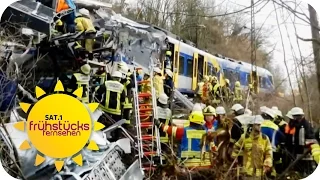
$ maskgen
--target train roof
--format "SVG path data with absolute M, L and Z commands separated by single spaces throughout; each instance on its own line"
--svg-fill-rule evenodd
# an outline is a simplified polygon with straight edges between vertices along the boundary
M 239 68 L 240 71 L 249 72 L 251 71 L 252 67 L 253 66 L 249 63 L 229 58 L 226 57 L 226 59 L 219 57 L 216 56 L 204 51 L 185 43 L 173 38 L 174 37 L 167 36 L 169 42 L 174 43 L 179 43 L 180 45 L 180 50 L 181 50 L 186 53 L 191 52 L 188 54 L 190 55 L 194 55 L 190 53 L 196 51 L 198 54 L 205 55 L 210 58 L 212 59 L 214 58 L 220 63 L 222 67 L 227 67 L 233 69 Z M 258 74 L 266 74 L 264 75 L 272 76 L 272 74 L 266 69 L 261 67 L 257 67 Z

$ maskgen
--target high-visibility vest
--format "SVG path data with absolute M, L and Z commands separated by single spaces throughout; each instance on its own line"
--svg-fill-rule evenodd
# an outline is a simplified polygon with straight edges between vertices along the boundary
M 101 73 L 103 74 L 96 74 L 94 75 L 99 82 L 100 86 L 102 83 L 103 85 L 106 80 L 106 73 Z
M 290 127 L 288 124 L 285 126 L 285 134 L 295 135 L 296 128 L 295 127 L 291 128 Z
M 128 91 L 127 84 L 128 86 L 131 82 L 131 78 L 129 77 L 127 77 L 127 80 L 124 84 L 124 89 L 126 96 L 124 104 L 124 109 L 132 109 L 133 107 L 132 103 L 131 102 L 128 97 Z M 131 90 L 130 88 L 129 90 Z
M 76 78 L 77 82 L 78 88 L 83 87 L 83 93 L 81 98 L 80 98 L 82 102 L 87 103 L 89 103 L 89 85 L 90 77 L 91 76 L 80 73 L 75 73 L 72 75 Z
M 163 124 L 168 125 L 169 123 L 169 121 L 172 113 L 170 109 L 168 108 L 163 108 L 158 106 L 157 109 L 157 118 L 158 120 L 162 119 L 165 120 L 165 123 Z M 168 134 L 163 132 L 164 133 L 160 132 L 160 141 L 164 143 L 167 143 L 169 141 Z
M 180 153 L 179 153 L 181 158 L 196 158 L 196 159 L 200 158 L 200 154 L 201 150 L 200 143 L 202 136 L 207 132 L 204 130 L 197 130 L 190 127 L 186 127 L 185 129 L 184 127 L 184 135 L 182 138 L 181 144 L 180 147 Z
M 121 115 L 121 103 L 120 101 L 121 95 L 124 89 L 124 86 L 118 81 L 110 80 L 105 82 L 106 91 L 105 96 L 105 104 L 104 106 L 100 104 L 100 106 L 102 109 L 104 111 L 111 114 L 117 115 Z
M 185 167 L 190 167 L 211 166 L 211 163 L 209 159 L 209 154 L 205 155 L 207 158 L 203 160 L 202 158 L 201 151 L 202 147 L 200 147 L 201 137 L 207 132 L 204 130 L 198 130 L 194 129 L 191 127 L 185 127 L 184 130 L 184 135 L 181 142 L 180 148 L 178 154 L 180 157 L 182 162 Z

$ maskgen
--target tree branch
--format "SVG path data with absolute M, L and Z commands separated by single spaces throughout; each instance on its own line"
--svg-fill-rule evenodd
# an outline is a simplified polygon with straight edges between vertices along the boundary
M 320 40 L 311 38 L 310 39 L 306 39 L 301 37 L 296 34 L 297 38 L 303 41 L 310 42 L 316 42 L 319 46 L 320 44 Z

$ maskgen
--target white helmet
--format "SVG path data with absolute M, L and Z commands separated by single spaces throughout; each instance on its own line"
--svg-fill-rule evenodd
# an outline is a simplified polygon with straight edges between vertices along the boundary
M 283 115 L 281 111 L 279 110 L 274 110 L 276 115 L 280 117 L 283 117 Z
M 154 70 L 154 72 L 161 74 L 161 69 L 159 67 L 155 67 Z
M 279 109 L 278 108 L 277 106 L 272 106 L 272 108 L 271 109 L 275 111 Z
M 80 67 L 81 72 L 82 72 L 87 75 L 89 75 L 91 70 L 91 68 L 89 64 L 85 64 Z
M 232 110 L 237 111 L 245 108 L 240 104 L 234 104 L 231 108 Z
M 128 65 L 124 62 L 120 62 L 118 65 L 119 69 L 118 67 L 118 71 L 122 73 L 123 74 L 127 75 L 128 73 L 128 69 L 129 71 Z
M 263 107 L 262 113 L 264 113 L 268 115 L 272 118 L 275 118 L 276 116 L 276 115 L 275 111 L 269 108 L 265 107 L 264 109 Z
M 260 124 L 261 125 L 262 124 L 264 120 L 262 116 L 260 115 L 253 115 L 255 116 L 250 116 L 252 117 L 250 123 L 251 124 Z
M 289 112 L 288 110 L 288 114 L 287 112 L 286 117 L 290 118 L 288 119 L 293 119 L 293 117 L 290 110 Z
M 290 110 L 292 116 L 297 115 L 304 115 L 304 113 L 302 109 L 298 107 L 295 107 Z
M 263 112 L 265 112 L 263 111 L 269 107 L 263 106 L 261 108 L 260 106 L 260 111 Z
M 168 96 L 164 93 L 163 93 L 159 96 L 158 100 L 160 103 L 166 105 L 168 102 Z
M 111 76 L 114 77 L 118 78 L 122 78 L 122 73 L 118 71 L 114 71 Z
M 84 16 L 90 17 L 90 13 L 89 10 L 85 9 L 86 8 L 81 8 L 79 11 L 80 14 Z
M 245 114 L 252 115 L 252 111 L 250 109 L 246 109 L 244 113 Z
M 221 106 L 220 106 L 216 108 L 216 114 L 218 114 L 222 115 L 226 114 L 225 108 Z
M 201 104 L 197 103 L 193 106 L 192 112 L 195 111 L 201 111 L 202 113 L 202 109 Z
M 173 74 L 171 70 L 170 69 L 166 69 L 165 71 L 168 76 L 172 78 L 173 76 Z

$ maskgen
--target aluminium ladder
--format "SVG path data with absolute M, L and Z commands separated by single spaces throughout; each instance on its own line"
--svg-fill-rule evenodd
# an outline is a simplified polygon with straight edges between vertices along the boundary
M 135 67 L 134 72 L 135 85 L 133 93 L 134 99 L 134 114 L 136 122 L 137 140 L 136 146 L 138 150 L 139 162 L 140 168 L 146 171 L 154 169 L 155 165 L 153 161 L 153 157 L 156 156 L 160 158 L 160 164 L 162 164 L 161 148 L 160 139 L 159 128 L 155 127 L 154 117 L 157 117 L 157 113 L 156 109 L 157 105 L 156 92 L 153 86 L 153 70 L 154 68 L 151 64 L 150 71 L 150 80 L 145 81 L 137 82 L 136 75 L 136 71 L 142 68 Z M 146 84 L 146 83 L 150 84 L 151 92 L 146 92 L 140 93 L 138 90 L 138 85 L 141 84 Z M 149 159 L 151 156 L 151 164 L 143 164 L 142 161 L 145 158 Z M 150 97 L 152 101 L 150 103 Z M 144 131 L 150 131 L 147 133 Z M 151 128 L 151 135 L 150 133 Z

